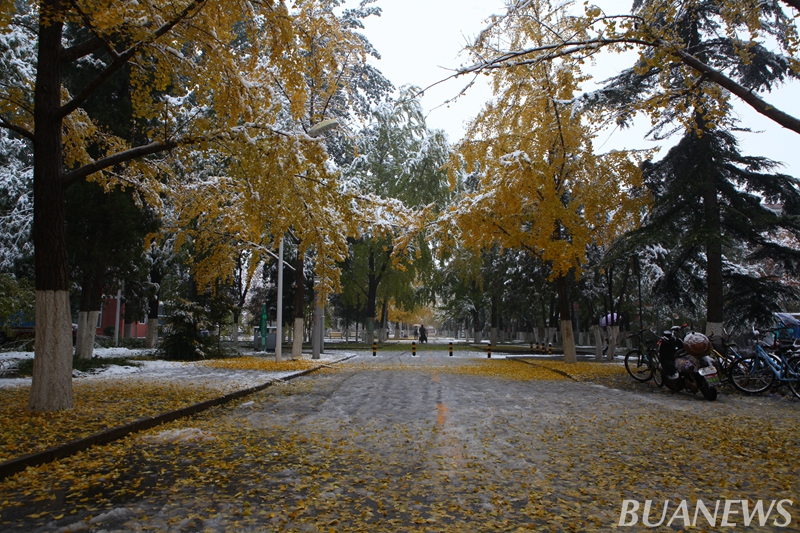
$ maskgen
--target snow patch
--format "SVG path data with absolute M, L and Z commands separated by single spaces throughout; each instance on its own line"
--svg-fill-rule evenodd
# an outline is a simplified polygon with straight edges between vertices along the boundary
M 143 437 L 143 440 L 152 443 L 169 443 L 190 442 L 215 440 L 216 437 L 197 428 L 185 428 L 183 429 L 172 429 L 163 431 L 155 435 L 150 435 Z
M 104 522 L 125 520 L 131 512 L 128 508 L 117 508 L 105 513 L 99 515 L 90 519 L 89 522 L 91 524 L 96 524 Z

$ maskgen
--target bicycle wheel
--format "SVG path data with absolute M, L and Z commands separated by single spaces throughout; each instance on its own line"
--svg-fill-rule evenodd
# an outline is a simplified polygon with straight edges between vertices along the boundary
M 651 359 L 652 375 L 653 380 L 655 384 L 659 387 L 664 387 L 664 378 L 661 366 L 657 355 L 653 354 L 650 354 Z
M 788 381 L 787 383 L 790 389 L 795 397 L 800 398 L 800 356 L 793 356 L 788 360 L 788 364 L 790 371 L 794 373 L 794 376 L 798 378 L 798 380 L 792 381 Z
M 627 372 L 636 380 L 640 382 L 646 382 L 652 378 L 652 371 L 648 363 L 647 358 L 640 350 L 631 350 L 625 355 L 624 362 Z
M 756 356 L 751 356 L 734 361 L 729 369 L 729 378 L 735 387 L 741 391 L 750 394 L 754 394 L 762 392 L 770 388 L 775 380 L 775 376 L 770 367 L 763 360 Z

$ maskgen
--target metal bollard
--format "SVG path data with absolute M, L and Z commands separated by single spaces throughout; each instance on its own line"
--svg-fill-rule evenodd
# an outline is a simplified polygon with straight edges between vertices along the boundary
M 491 358 L 491 343 L 488 344 L 487 354 L 487 358 Z
M 373 356 L 376 356 L 377 343 L 375 342 L 373 342 L 372 347 Z
M 550 354 L 552 354 L 552 345 L 550 342 L 548 345 L 548 349 L 547 353 Z
M 416 342 L 414 341 L 412 341 L 412 356 L 416 356 Z
M 452 357 L 453 355 L 453 343 L 451 342 L 449 342 L 449 356 Z

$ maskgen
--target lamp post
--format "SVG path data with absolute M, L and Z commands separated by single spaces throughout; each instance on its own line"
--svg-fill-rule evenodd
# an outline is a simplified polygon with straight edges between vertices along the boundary
M 318 330 L 321 318 L 320 307 L 320 297 L 318 287 L 320 280 L 320 276 L 316 275 L 314 277 L 314 309 L 311 335 L 312 347 L 312 359 L 320 359 L 321 347 L 321 337 Z
M 314 276 L 314 296 L 315 302 L 314 317 L 314 321 L 311 334 L 312 338 L 312 359 L 320 359 L 320 353 L 324 353 L 324 311 L 317 287 L 320 280 L 320 276 Z M 339 126 L 339 122 L 335 119 L 328 119 L 322 121 L 311 127 L 308 131 L 308 135 L 312 137 L 318 137 L 329 131 L 335 129 Z
M 284 240 L 282 237 L 279 244 L 277 283 L 277 299 L 276 322 L 276 333 L 275 356 L 276 362 L 281 362 L 282 358 L 282 314 L 283 292 L 283 256 Z

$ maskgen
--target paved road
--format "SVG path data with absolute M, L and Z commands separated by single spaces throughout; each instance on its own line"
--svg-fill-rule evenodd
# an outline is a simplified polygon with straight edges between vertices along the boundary
M 776 507 L 760 527 L 757 519 L 744 528 L 740 506 L 731 505 L 727 523 L 739 523 L 735 531 L 798 531 L 800 486 L 796 472 L 798 442 L 796 402 L 774 403 L 766 410 L 753 400 L 710 403 L 687 395 L 642 394 L 567 380 L 532 380 L 524 374 L 532 367 L 520 361 L 477 359 L 475 353 L 419 350 L 417 358 L 406 352 L 363 354 L 329 370 L 261 392 L 233 406 L 222 407 L 116 444 L 97 448 L 57 465 L 40 468 L 0 487 L 1 531 L 447 531 L 608 531 L 622 520 L 638 520 L 628 531 L 679 531 L 692 524 L 698 498 L 712 506 L 730 500 L 753 502 L 793 499 L 786 528 Z M 642 510 L 647 499 L 652 500 L 650 523 L 657 523 L 668 499 L 664 524 L 656 528 L 642 527 Z M 722 530 L 722 506 L 711 528 L 701 513 L 694 521 L 698 529 Z M 624 498 L 642 503 L 638 512 L 621 513 Z

